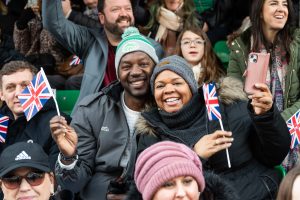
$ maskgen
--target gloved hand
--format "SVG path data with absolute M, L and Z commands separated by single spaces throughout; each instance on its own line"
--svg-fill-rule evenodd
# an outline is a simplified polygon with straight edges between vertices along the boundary
M 34 18 L 35 18 L 36 15 L 35 14 L 31 8 L 27 8 L 23 10 L 19 19 L 16 21 L 16 25 L 19 30 L 23 30 L 23 29 L 27 28 L 27 25 L 30 20 Z

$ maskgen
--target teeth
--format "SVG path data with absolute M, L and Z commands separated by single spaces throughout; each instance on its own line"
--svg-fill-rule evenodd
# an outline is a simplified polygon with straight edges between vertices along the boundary
M 275 16 L 275 18 L 282 19 L 285 17 L 283 16 Z
M 173 102 L 178 100 L 178 98 L 170 98 L 165 100 L 167 102 Z

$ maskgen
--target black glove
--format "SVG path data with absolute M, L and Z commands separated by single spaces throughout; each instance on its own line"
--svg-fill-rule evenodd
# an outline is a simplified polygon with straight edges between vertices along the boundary
M 23 30 L 23 29 L 27 28 L 27 25 L 30 20 L 34 18 L 35 18 L 36 15 L 35 14 L 31 8 L 26 8 L 26 9 L 22 11 L 20 18 L 16 21 L 16 25 L 19 30 Z

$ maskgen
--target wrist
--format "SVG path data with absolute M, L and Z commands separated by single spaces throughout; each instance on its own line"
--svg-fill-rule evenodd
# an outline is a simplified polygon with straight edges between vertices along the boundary
M 75 154 L 71 156 L 68 156 L 64 155 L 61 151 L 59 154 L 59 160 L 64 164 L 68 164 L 72 163 L 77 160 L 78 160 L 78 156 L 76 152 Z

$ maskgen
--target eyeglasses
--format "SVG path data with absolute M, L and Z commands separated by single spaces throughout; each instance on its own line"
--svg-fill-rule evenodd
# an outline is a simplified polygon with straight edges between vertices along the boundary
M 185 39 L 181 41 L 181 45 L 185 47 L 190 47 L 192 43 L 196 46 L 200 46 L 205 44 L 205 40 L 197 39 L 193 40 L 187 39 Z
M 32 186 L 37 186 L 43 183 L 45 175 L 45 172 L 30 172 L 23 176 L 17 176 L 13 175 L 5 177 L 2 178 L 2 182 L 5 186 L 6 188 L 11 189 L 15 189 L 19 187 L 21 185 L 22 179 L 24 179 Z

